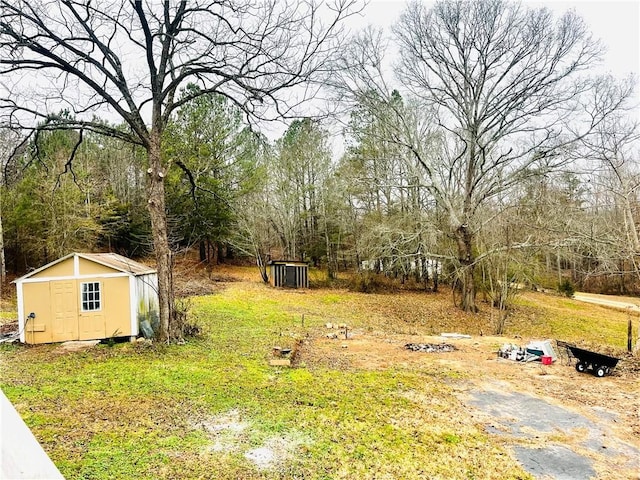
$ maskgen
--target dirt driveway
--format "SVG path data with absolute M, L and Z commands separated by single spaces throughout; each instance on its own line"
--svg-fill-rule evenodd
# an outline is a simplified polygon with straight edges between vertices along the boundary
M 630 310 L 634 312 L 640 312 L 640 298 L 629 297 L 597 294 L 578 292 L 576 292 L 573 297 L 576 300 L 599 305 L 619 310 Z
M 377 335 L 373 333 L 355 332 L 350 340 L 315 339 L 302 353 L 307 361 L 320 362 L 333 367 L 380 370 L 394 366 L 431 369 L 436 365 L 462 373 L 462 379 L 454 383 L 456 394 L 468 411 L 490 434 L 497 435 L 527 472 L 539 479 L 581 479 L 626 480 L 640 477 L 640 383 L 636 368 L 624 368 L 624 359 L 609 377 L 599 378 L 589 374 L 578 373 L 568 361 L 560 359 L 552 365 L 516 362 L 498 358 L 496 352 L 500 345 L 510 342 L 524 346 L 528 341 L 498 337 L 479 337 L 468 339 L 454 339 L 438 337 Z M 454 344 L 458 350 L 446 353 L 430 353 L 409 351 L 404 348 L 405 343 L 444 343 Z

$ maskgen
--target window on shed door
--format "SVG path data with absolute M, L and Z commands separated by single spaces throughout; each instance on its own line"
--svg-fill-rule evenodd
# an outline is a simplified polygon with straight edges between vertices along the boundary
M 82 311 L 93 311 L 101 309 L 101 301 L 100 282 L 85 282 L 81 284 L 81 295 Z

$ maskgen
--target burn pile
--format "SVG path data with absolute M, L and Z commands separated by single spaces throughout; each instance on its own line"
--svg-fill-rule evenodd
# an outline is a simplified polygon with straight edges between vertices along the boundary
M 444 343 L 440 344 L 416 343 L 407 343 L 404 347 L 405 349 L 417 352 L 433 353 L 450 352 L 457 350 L 457 348 L 453 345 Z

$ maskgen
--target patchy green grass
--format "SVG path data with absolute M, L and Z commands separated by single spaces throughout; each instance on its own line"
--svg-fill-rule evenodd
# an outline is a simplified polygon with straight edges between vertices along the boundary
M 517 311 L 513 317 L 507 329 L 507 333 L 530 337 L 536 336 L 562 340 L 591 346 L 595 348 L 604 346 L 615 349 L 625 349 L 627 340 L 627 324 L 629 317 L 629 313 L 574 300 L 565 297 L 540 294 L 536 293 L 526 293 L 519 297 Z M 637 316 L 633 315 L 634 324 L 638 322 Z
M 235 282 L 215 295 L 193 298 L 193 314 L 204 328 L 203 336 L 184 345 L 157 346 L 123 343 L 75 353 L 63 353 L 56 345 L 0 347 L 1 386 L 67 479 L 163 479 L 186 478 L 247 479 L 295 478 L 316 479 L 418 479 L 529 478 L 502 446 L 499 437 L 489 437 L 460 401 L 455 385 L 465 377 L 458 370 L 399 366 L 378 370 L 309 365 L 305 368 L 281 369 L 267 365 L 273 346 L 291 347 L 311 336 L 319 336 L 325 322 L 343 322 L 364 331 L 430 334 L 449 330 L 475 334 L 480 330 L 491 331 L 491 316 L 486 306 L 478 317 L 453 310 L 447 293 L 360 294 L 341 290 L 279 291 L 254 282 Z M 525 295 L 509 323 L 509 333 L 574 340 L 605 341 L 616 347 L 623 315 L 594 311 L 594 306 L 581 307 L 565 299 L 554 299 L 542 308 L 538 297 Z M 268 449 L 275 455 L 270 464 L 251 460 Z

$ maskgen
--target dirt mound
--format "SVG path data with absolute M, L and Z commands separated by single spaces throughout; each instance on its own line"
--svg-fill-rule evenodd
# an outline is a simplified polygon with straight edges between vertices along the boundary
M 631 353 L 626 353 L 618 358 L 620 358 L 619 362 L 614 371 L 614 373 L 616 372 L 622 376 L 640 378 L 640 357 L 637 353 L 635 356 Z

